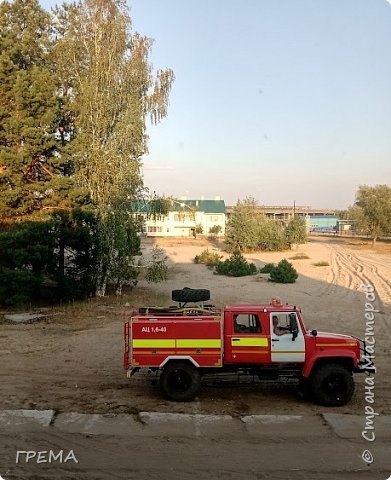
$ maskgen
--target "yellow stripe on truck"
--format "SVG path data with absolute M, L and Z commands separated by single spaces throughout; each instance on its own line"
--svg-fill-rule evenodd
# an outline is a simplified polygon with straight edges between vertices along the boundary
M 132 343 L 133 348 L 175 348 L 175 339 L 134 339 Z
M 176 347 L 179 348 L 221 348 L 221 340 L 219 339 L 177 339 L 176 342 Z
M 221 340 L 219 339 L 155 339 L 134 339 L 132 344 L 133 348 L 199 348 L 221 348 Z
M 268 339 L 266 338 L 240 338 L 238 339 L 234 337 L 235 338 L 231 338 L 231 345 L 235 347 L 241 346 L 252 346 L 267 347 L 268 345 Z

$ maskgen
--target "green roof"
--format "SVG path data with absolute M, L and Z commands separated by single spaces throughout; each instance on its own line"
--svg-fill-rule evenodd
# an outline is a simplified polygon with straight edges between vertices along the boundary
M 143 213 L 151 214 L 152 213 L 151 202 L 148 200 L 132 200 L 129 205 L 130 205 L 130 209 L 132 212 Z
M 170 210 L 175 212 L 176 211 L 183 211 L 190 210 L 194 211 L 203 212 L 207 214 L 224 214 L 226 210 L 225 207 L 225 202 L 222 200 L 198 200 L 174 200 Z M 134 212 L 152 214 L 152 204 L 150 200 L 138 200 L 130 202 L 131 210 Z
M 221 214 L 225 213 L 225 204 L 224 200 L 176 200 L 171 210 L 176 212 L 180 207 L 180 205 L 185 205 L 190 208 L 196 210 L 194 211 L 203 212 L 209 214 Z

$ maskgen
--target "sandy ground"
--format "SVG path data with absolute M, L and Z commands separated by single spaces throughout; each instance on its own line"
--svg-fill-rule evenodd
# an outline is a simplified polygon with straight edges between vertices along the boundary
M 156 379 L 140 374 L 128 381 L 122 366 L 123 345 L 122 328 L 128 305 L 133 306 L 170 304 L 170 290 L 183 287 L 210 288 L 213 303 L 220 306 L 229 303 L 269 303 L 271 296 L 278 296 L 284 301 L 301 307 L 307 327 L 325 331 L 350 334 L 360 337 L 365 335 L 364 296 L 360 285 L 369 282 L 375 286 L 379 311 L 376 317 L 376 362 L 375 409 L 380 413 L 391 414 L 391 376 L 389 371 L 391 291 L 391 252 L 386 250 L 381 253 L 340 243 L 332 238 L 314 238 L 294 251 L 250 254 L 246 257 L 258 265 L 293 257 L 298 253 L 304 253 L 310 258 L 298 260 L 291 259 L 300 274 L 294 285 L 279 285 L 268 282 L 267 276 L 259 274 L 253 277 L 235 278 L 217 276 L 207 267 L 192 263 L 194 256 L 206 248 L 219 250 L 217 246 L 204 240 L 191 240 L 159 239 L 156 243 L 166 251 L 171 268 L 169 281 L 155 285 L 142 282 L 132 291 L 119 298 L 94 299 L 88 302 L 40 309 L 50 315 L 45 319 L 29 325 L 11 325 L 2 318 L 6 311 L 0 311 L 0 408 L 50 408 L 60 411 L 133 413 L 146 410 L 197 413 L 243 414 L 282 413 L 313 414 L 336 410 L 317 406 L 300 399 L 291 386 L 243 385 L 213 381 L 205 384 L 197 400 L 187 404 L 171 403 L 162 398 Z M 365 404 L 363 375 L 356 375 L 357 385 L 356 392 L 350 404 L 338 409 L 338 413 L 363 413 Z M 142 246 L 147 254 L 153 244 L 150 240 Z M 328 262 L 329 266 L 319 267 L 312 265 L 320 261 Z

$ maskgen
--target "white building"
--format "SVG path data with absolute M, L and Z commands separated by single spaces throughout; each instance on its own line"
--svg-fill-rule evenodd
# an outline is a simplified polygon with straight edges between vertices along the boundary
M 209 235 L 214 234 L 220 236 L 225 235 L 225 225 L 226 219 L 225 208 L 225 204 L 223 200 L 179 200 L 173 202 L 173 205 L 167 215 L 146 216 L 145 227 L 145 232 L 147 236 L 166 237 L 193 237 L 197 234 Z

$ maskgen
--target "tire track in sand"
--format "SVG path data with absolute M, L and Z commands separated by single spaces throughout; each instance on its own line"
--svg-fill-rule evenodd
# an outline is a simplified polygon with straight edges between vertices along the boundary
M 344 247 L 332 245 L 330 255 L 330 271 L 328 277 L 328 285 L 322 293 L 328 295 L 336 295 L 339 297 L 345 297 L 349 295 L 349 292 L 338 291 L 338 287 L 350 290 L 354 292 L 360 290 L 362 284 L 370 284 L 374 286 L 378 297 L 381 302 L 387 305 L 391 305 L 391 283 L 385 275 L 380 270 L 380 268 L 387 268 L 388 265 L 380 262 L 367 256 L 362 256 Z
M 358 277 L 363 281 L 362 270 L 360 266 L 356 267 L 349 264 L 344 257 L 340 247 L 331 244 L 330 261 L 330 272 L 328 278 L 328 285 L 322 294 L 336 296 L 340 298 L 345 298 L 354 293 L 354 286 Z
M 361 278 L 365 278 L 366 282 L 368 282 L 373 285 L 375 289 L 380 300 L 385 304 L 391 304 L 391 283 L 379 270 L 378 263 L 353 252 L 347 251 L 345 255 L 348 263 L 360 265 L 362 274 Z
M 383 302 L 386 306 L 391 304 L 391 285 L 387 278 L 380 273 L 377 266 L 372 263 L 370 258 L 362 258 L 354 252 L 345 248 L 339 248 L 337 254 L 338 260 L 345 269 L 356 273 L 356 279 L 352 285 L 351 288 L 357 291 L 361 291 L 362 284 L 371 285 L 375 288 L 375 294 L 376 298 L 374 306 L 381 312 L 377 317 L 376 326 L 377 335 L 382 339 L 382 345 L 384 341 L 388 342 L 391 337 L 390 326 L 390 320 L 384 313 L 384 309 Z

